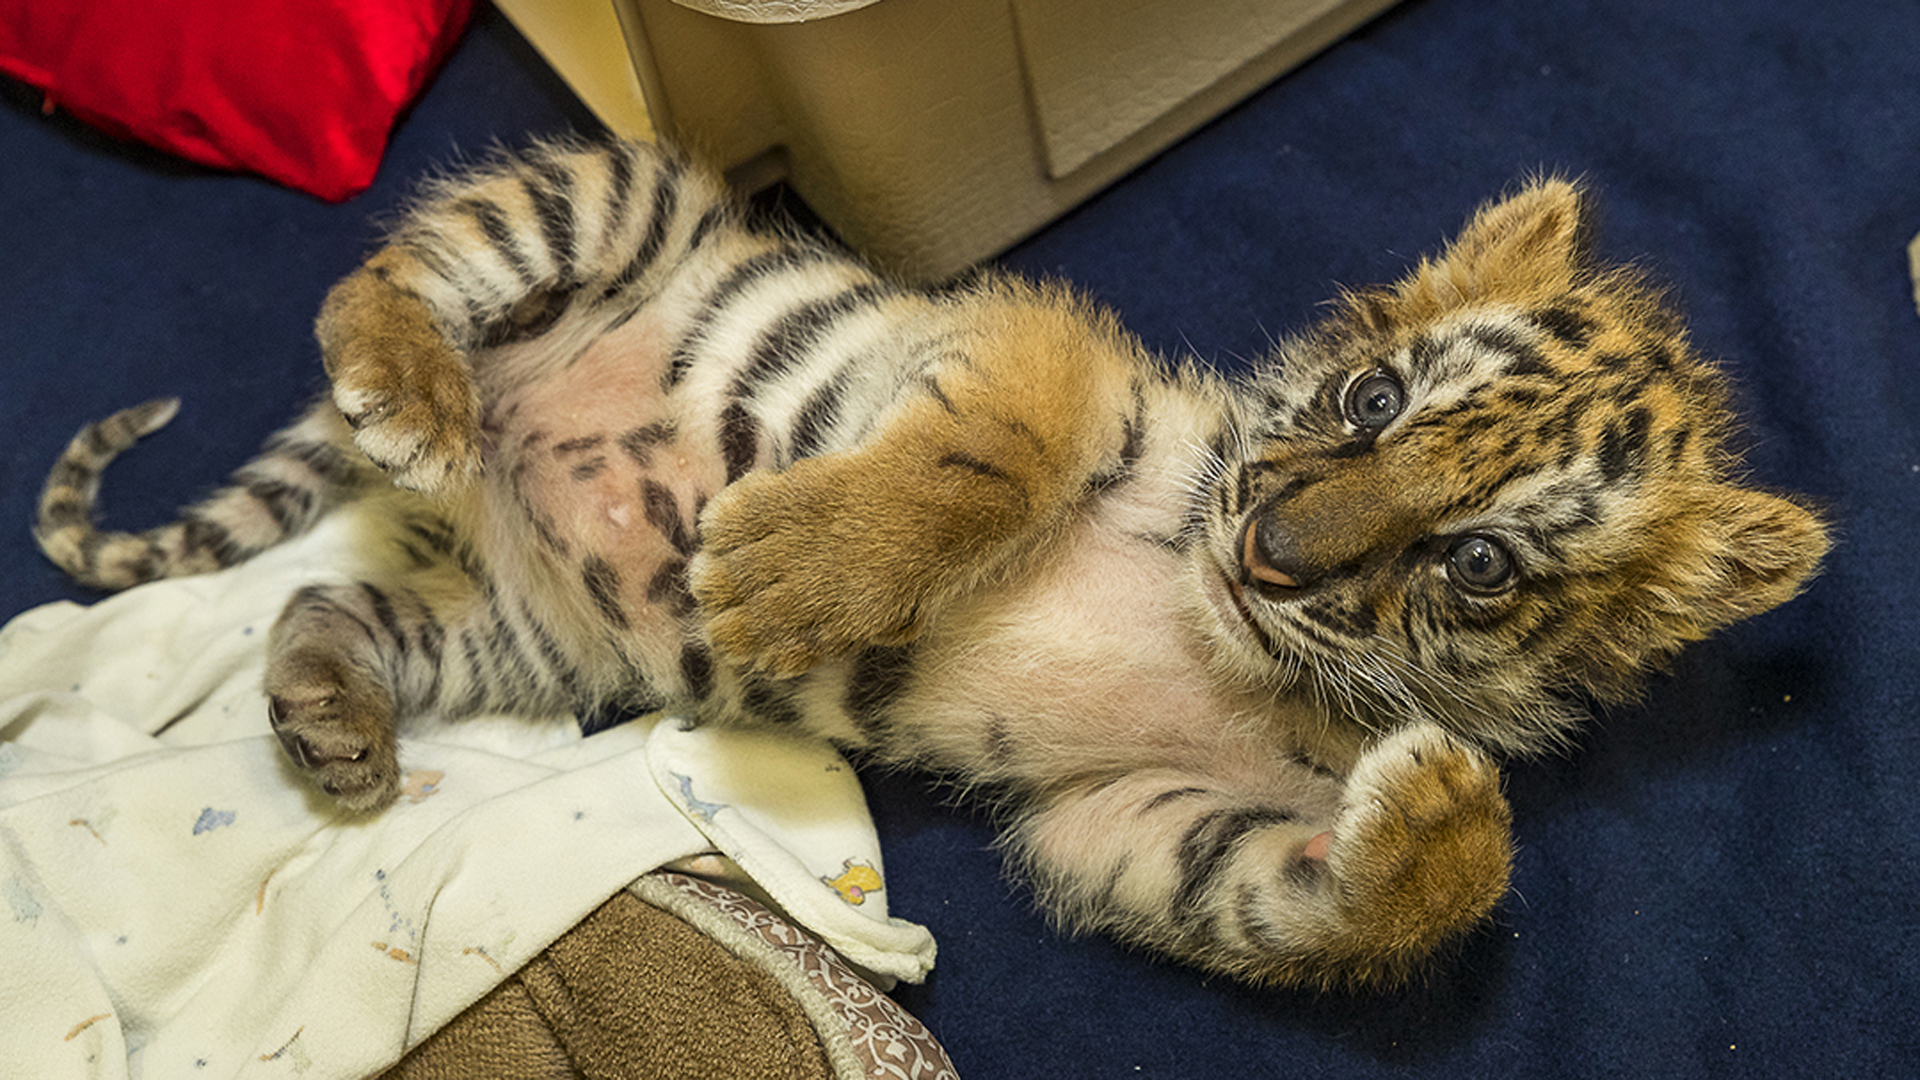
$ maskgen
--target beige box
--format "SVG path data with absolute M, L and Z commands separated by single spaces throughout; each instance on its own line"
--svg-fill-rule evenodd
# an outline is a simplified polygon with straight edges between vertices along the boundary
M 941 278 L 1004 249 L 1390 5 L 1393 0 L 499 0 L 499 5 L 607 125 L 622 136 L 665 136 L 726 168 L 747 188 L 785 178 L 827 223 L 864 254 L 912 278 Z

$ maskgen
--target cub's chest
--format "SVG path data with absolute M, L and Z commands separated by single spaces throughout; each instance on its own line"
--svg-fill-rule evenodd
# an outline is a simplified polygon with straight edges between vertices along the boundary
M 1246 690 L 1222 684 L 1211 672 L 1203 609 L 1194 599 L 1187 557 L 1141 525 L 1138 515 L 1097 512 L 1078 522 L 1057 554 L 1027 576 L 961 607 L 922 643 L 921 701 L 958 725 L 1010 724 L 1022 738 L 1044 746 L 1125 747 L 1176 758 L 1204 732 L 1247 716 L 1262 706 Z

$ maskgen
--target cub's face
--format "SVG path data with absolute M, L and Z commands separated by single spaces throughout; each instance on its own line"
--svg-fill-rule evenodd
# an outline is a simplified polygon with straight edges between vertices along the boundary
M 1273 368 L 1247 392 L 1236 443 L 1225 446 L 1200 502 L 1205 556 L 1200 570 L 1224 664 L 1245 678 L 1304 686 L 1333 713 L 1378 731 L 1408 719 L 1434 719 L 1486 747 L 1510 751 L 1535 750 L 1561 737 L 1576 715 L 1564 701 L 1570 693 L 1617 699 L 1684 643 L 1791 598 L 1812 574 L 1828 545 L 1820 520 L 1791 501 L 1731 483 L 1725 394 L 1720 377 L 1694 354 L 1681 327 L 1631 271 L 1591 266 L 1584 245 L 1583 194 L 1566 182 L 1542 182 L 1480 212 L 1447 251 L 1393 288 L 1352 295 L 1323 327 L 1283 347 Z

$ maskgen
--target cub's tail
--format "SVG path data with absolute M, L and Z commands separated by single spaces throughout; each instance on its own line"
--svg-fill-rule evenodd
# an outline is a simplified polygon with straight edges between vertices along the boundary
M 93 521 L 101 476 L 107 465 L 141 438 L 165 426 L 179 410 L 178 398 L 150 400 L 82 428 L 50 471 L 42 490 L 33 536 L 46 556 L 80 583 L 103 590 L 118 590 L 159 578 L 207 572 L 236 564 L 311 527 L 323 513 L 381 478 L 376 468 L 353 448 L 345 424 L 329 404 L 318 404 L 296 423 L 271 437 L 262 453 L 235 472 L 229 485 L 184 511 L 177 521 L 137 533 L 99 530 Z

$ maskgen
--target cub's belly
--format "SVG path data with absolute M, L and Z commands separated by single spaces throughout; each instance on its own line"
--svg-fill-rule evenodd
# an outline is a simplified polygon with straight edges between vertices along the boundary
M 697 544 L 697 518 L 707 499 L 725 482 L 725 469 L 709 424 L 684 410 L 663 388 L 668 346 L 659 327 L 637 319 L 596 341 L 575 361 L 503 396 L 490 407 L 489 515 L 495 540 L 534 555 L 523 563 L 564 575 L 560 591 L 582 587 L 595 617 L 617 631 L 677 640 L 679 622 L 692 610 L 684 572 Z

